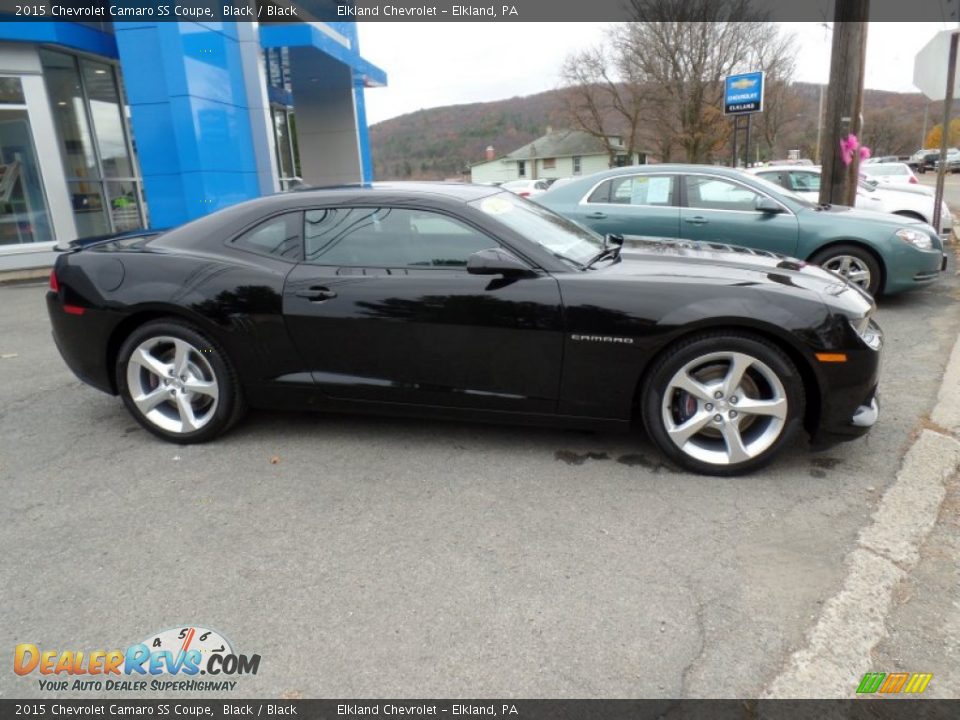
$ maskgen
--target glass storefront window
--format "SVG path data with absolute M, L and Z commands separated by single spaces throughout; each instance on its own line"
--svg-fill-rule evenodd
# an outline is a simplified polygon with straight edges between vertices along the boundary
M 128 139 L 121 88 L 115 68 L 107 63 L 45 49 L 40 52 L 46 82 L 61 146 L 78 235 L 84 237 L 134 230 L 144 226 L 140 178 Z
M 286 190 L 299 184 L 300 180 L 298 176 L 299 164 L 297 156 L 294 116 L 287 107 L 274 106 L 271 110 L 274 134 L 277 164 L 281 190 Z
M 92 139 L 87 122 L 87 118 L 80 79 L 73 56 L 42 50 L 41 55 L 44 68 L 44 75 L 68 177 L 81 178 L 95 178 L 98 174 Z
M 70 192 L 78 235 L 81 238 L 108 234 L 110 229 L 104 210 L 104 205 L 100 182 L 82 181 L 68 181 L 68 187 Z
M 110 215 L 115 232 L 123 232 L 137 229 L 141 227 L 138 197 L 135 183 L 128 181 L 113 181 L 106 183 Z
M 0 104 L 24 104 L 25 102 L 21 81 L 19 77 L 0 77 Z
M 84 82 L 89 101 L 95 136 L 100 153 L 104 177 L 132 177 L 133 173 L 127 147 L 121 106 L 112 68 L 108 65 L 81 59 Z
M 48 215 L 42 180 L 37 162 L 29 119 L 26 109 L 0 109 L 0 245 L 53 241 L 54 237 Z

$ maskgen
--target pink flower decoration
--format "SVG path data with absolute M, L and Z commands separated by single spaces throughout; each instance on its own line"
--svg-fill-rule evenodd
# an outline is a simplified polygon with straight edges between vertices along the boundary
M 841 139 L 840 144 L 841 156 L 845 165 L 849 166 L 852 162 L 854 157 L 854 153 L 858 153 L 860 161 L 865 160 L 872 156 L 870 148 L 864 145 L 861 146 L 857 137 L 853 134 L 849 134 L 846 139 Z
M 855 135 L 849 134 L 846 139 L 841 139 L 840 144 L 841 156 L 845 165 L 849 166 L 852 162 L 854 153 L 859 146 L 859 141 Z

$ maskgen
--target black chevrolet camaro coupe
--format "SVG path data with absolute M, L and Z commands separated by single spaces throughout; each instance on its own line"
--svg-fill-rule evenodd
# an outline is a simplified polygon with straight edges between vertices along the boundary
M 56 261 L 47 302 L 57 347 L 76 376 L 106 393 L 119 394 L 140 425 L 177 444 L 210 440 L 238 421 L 247 407 L 308 408 L 615 429 L 640 421 L 660 450 L 677 464 L 697 472 L 731 476 L 766 464 L 802 427 L 821 445 L 861 436 L 875 421 L 881 333 L 870 317 L 875 306 L 867 295 L 838 276 L 796 260 L 736 247 L 686 242 L 644 242 L 624 247 L 617 236 L 600 237 L 538 205 L 494 188 L 468 185 L 403 183 L 290 192 L 241 203 L 171 231 L 77 242 Z

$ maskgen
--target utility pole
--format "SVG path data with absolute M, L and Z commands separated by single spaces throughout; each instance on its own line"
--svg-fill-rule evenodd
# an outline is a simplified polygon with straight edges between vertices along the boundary
M 958 53 L 958 34 L 954 33 L 950 39 L 948 62 L 948 70 L 944 104 L 944 109 L 941 139 L 940 154 L 934 204 L 934 227 L 939 234 L 941 227 L 940 209 L 943 199 L 947 151 L 949 139 L 949 133 L 954 95 L 954 87 L 956 80 L 956 68 Z
M 869 0 L 836 0 L 829 85 L 823 142 L 821 150 L 823 167 L 819 202 L 854 206 L 858 180 L 859 156 L 856 152 L 849 167 L 845 165 L 841 156 L 840 142 L 850 134 L 859 136 L 862 123 L 863 86 Z

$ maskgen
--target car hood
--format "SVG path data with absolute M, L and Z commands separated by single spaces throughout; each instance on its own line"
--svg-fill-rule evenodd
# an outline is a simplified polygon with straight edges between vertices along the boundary
M 895 216 L 889 213 L 875 211 L 839 205 L 831 205 L 825 208 L 810 208 L 808 213 L 825 214 L 823 218 L 836 219 L 842 218 L 871 224 L 887 226 L 891 234 L 901 227 L 913 225 L 926 225 L 923 221 L 913 218 L 901 216 Z M 890 189 L 884 186 L 884 190 Z
M 848 297 L 856 305 L 871 304 L 872 300 L 867 294 L 835 274 L 800 260 L 769 252 L 720 243 L 679 240 L 630 240 L 623 246 L 619 261 L 604 268 L 603 273 L 611 277 L 636 276 L 648 276 L 679 278 L 685 277 L 700 282 L 745 286 L 750 285 L 792 287 L 814 292 L 832 304 L 845 304 Z

